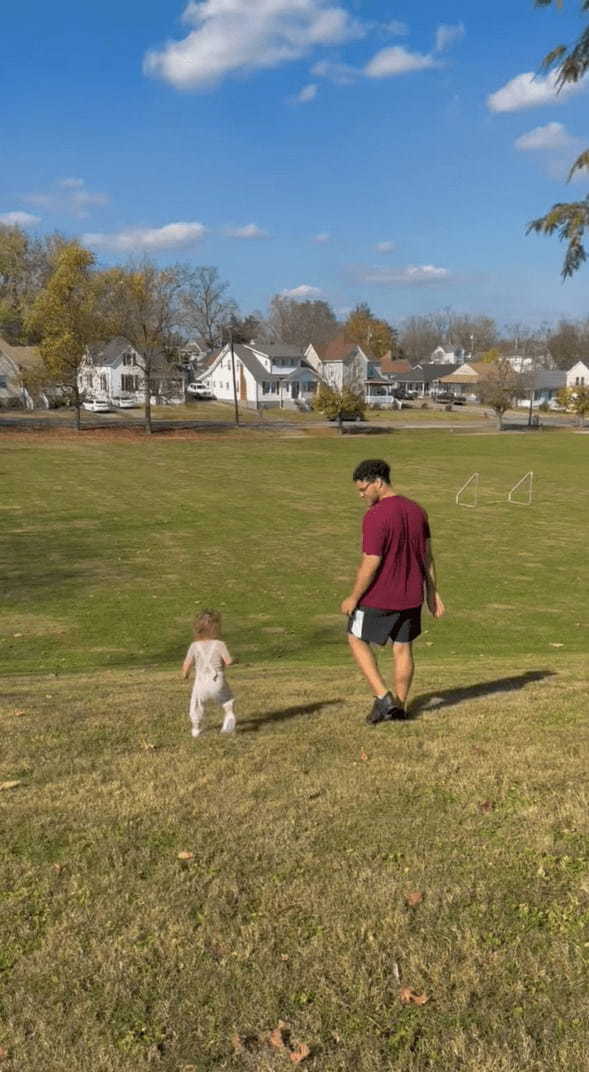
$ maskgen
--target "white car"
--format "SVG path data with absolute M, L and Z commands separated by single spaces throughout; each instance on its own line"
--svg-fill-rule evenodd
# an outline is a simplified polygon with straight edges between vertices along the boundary
M 94 399 L 83 402 L 83 409 L 94 412 L 110 412 L 111 408 L 110 404 L 107 401 Z
M 112 399 L 113 404 L 116 408 L 121 409 L 127 409 L 136 408 L 139 404 L 136 400 L 131 397 L 120 396 Z
M 188 384 L 186 389 L 188 394 L 192 395 L 193 397 L 208 400 L 214 400 L 215 396 L 205 384 L 201 382 Z

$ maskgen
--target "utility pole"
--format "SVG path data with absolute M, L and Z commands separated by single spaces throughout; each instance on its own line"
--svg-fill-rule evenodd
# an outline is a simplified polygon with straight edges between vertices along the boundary
M 234 402 L 235 414 L 235 422 L 236 426 L 239 426 L 239 414 L 237 394 L 234 347 L 233 340 L 233 329 L 230 325 L 229 331 L 232 372 Z

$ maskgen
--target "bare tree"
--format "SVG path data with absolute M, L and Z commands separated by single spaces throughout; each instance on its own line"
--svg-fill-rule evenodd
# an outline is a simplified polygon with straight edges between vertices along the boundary
M 336 334 L 338 326 L 335 314 L 327 302 L 320 300 L 298 300 L 278 294 L 271 299 L 268 316 L 265 323 L 266 333 L 270 338 L 286 343 L 300 346 L 303 350 L 311 343 L 319 345 L 328 341 Z
M 223 327 L 228 324 L 232 316 L 237 316 L 237 304 L 228 295 L 229 284 L 221 279 L 218 268 L 209 266 L 202 266 L 192 272 L 182 297 L 181 309 L 183 326 L 206 342 L 211 350 L 221 343 Z
M 480 379 L 477 390 L 481 404 L 489 406 L 495 413 L 499 429 L 503 429 L 503 417 L 505 413 L 513 404 L 515 397 L 522 392 L 521 379 L 506 359 L 502 358 L 489 366 Z
M 129 340 L 139 355 L 139 366 L 143 375 L 145 419 L 145 432 L 152 433 L 151 396 L 155 382 L 171 365 L 175 350 L 177 325 L 181 322 L 187 294 L 192 286 L 191 270 L 182 265 L 160 268 L 145 258 L 140 264 L 116 268 L 103 274 L 104 295 L 112 334 L 118 334 Z

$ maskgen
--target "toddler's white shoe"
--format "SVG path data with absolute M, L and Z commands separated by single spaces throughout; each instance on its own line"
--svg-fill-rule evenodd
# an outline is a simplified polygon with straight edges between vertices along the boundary
M 191 733 L 192 737 L 194 738 L 198 737 L 201 733 L 201 731 L 200 727 L 194 726 L 193 727 Z
M 221 730 L 222 733 L 231 733 L 235 731 L 236 726 L 236 722 L 235 715 L 231 714 L 227 714 L 224 719 Z

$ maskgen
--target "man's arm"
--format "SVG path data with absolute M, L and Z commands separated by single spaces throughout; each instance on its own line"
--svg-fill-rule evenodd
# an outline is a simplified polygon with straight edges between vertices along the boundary
M 358 568 L 355 583 L 351 593 L 341 604 L 341 612 L 348 615 L 353 613 L 357 606 L 364 592 L 368 589 L 375 577 L 381 562 L 381 556 L 364 554 Z
M 432 551 L 431 538 L 426 541 L 426 552 L 424 565 L 425 569 L 425 578 L 426 600 L 427 605 L 430 612 L 434 618 L 439 618 L 445 613 L 445 606 L 437 590 L 436 574 L 435 563 Z

